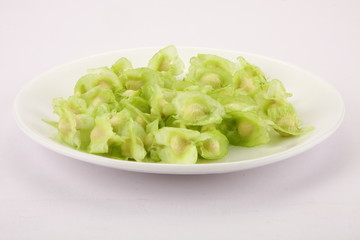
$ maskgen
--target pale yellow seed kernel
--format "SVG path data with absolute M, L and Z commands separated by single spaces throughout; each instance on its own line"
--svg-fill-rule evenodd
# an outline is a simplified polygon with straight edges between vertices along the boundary
M 125 84 L 126 89 L 134 90 L 138 90 L 143 86 L 144 82 L 145 81 L 139 80 L 127 80 Z
M 158 68 L 158 71 L 168 71 L 170 67 L 170 62 L 167 60 L 163 60 Z
M 65 118 L 61 118 L 58 123 L 58 127 L 60 132 L 63 134 L 67 134 L 71 132 L 71 126 L 70 122 L 66 119 Z
M 191 144 L 191 142 L 185 138 L 181 136 L 177 135 L 175 136 L 173 136 L 170 141 L 170 146 L 173 152 L 178 155 L 182 154 L 187 147 L 187 146 Z
M 290 114 L 288 114 L 284 116 L 277 121 L 277 124 L 282 127 L 287 128 L 296 128 L 296 125 L 295 116 Z
M 254 126 L 250 123 L 246 121 L 239 121 L 237 125 L 237 129 L 240 136 L 245 137 L 246 137 L 250 136 L 254 129 Z
M 136 91 L 134 90 L 126 90 L 122 95 L 125 97 L 130 97 L 135 95 Z
M 103 128 L 99 126 L 96 126 L 91 132 L 90 137 L 92 141 L 96 140 L 101 139 L 105 136 L 105 132 Z
M 197 103 L 193 103 L 186 106 L 183 112 L 183 116 L 185 119 L 192 120 L 197 120 L 202 118 L 206 116 L 207 114 L 207 109 L 201 104 Z
M 234 103 L 230 103 L 232 104 L 228 104 L 224 107 L 231 109 L 232 110 L 242 110 L 242 106 L 240 104 Z
M 95 107 L 103 103 L 104 101 L 105 100 L 101 97 L 100 96 L 96 97 L 92 102 L 92 105 Z
M 137 116 L 135 120 L 138 124 L 139 123 L 144 129 L 146 127 L 146 123 L 144 119 L 139 116 Z
M 166 116 L 167 115 L 165 109 L 167 108 L 165 107 L 169 105 L 168 101 L 164 100 L 166 99 L 162 99 L 159 101 L 159 105 L 160 113 L 162 116 Z
M 98 86 L 102 87 L 100 88 L 108 89 L 112 89 L 111 85 L 107 82 L 104 80 L 102 80 L 98 82 Z
M 201 78 L 201 82 L 206 83 L 204 84 L 208 84 L 214 87 L 214 88 L 218 88 L 221 87 L 221 80 L 218 74 L 212 73 L 210 73 L 205 75 Z
M 119 115 L 113 115 L 115 116 L 111 117 L 110 122 L 112 127 L 116 127 L 122 124 L 123 120 L 123 117 Z
M 208 139 L 204 141 L 203 146 L 203 150 L 205 150 L 207 152 L 211 153 L 215 155 L 219 153 L 220 151 L 220 146 L 219 142 L 213 139 Z
M 252 79 L 248 78 L 242 78 L 241 80 L 240 78 L 239 86 L 237 87 L 247 92 L 251 92 L 251 91 L 255 90 L 255 87 Z

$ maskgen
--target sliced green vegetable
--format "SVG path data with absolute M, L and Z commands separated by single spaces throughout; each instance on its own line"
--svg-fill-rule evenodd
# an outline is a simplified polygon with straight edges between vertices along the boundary
M 232 145 L 248 147 L 252 147 L 268 143 L 270 141 L 270 137 L 267 126 L 266 122 L 262 119 L 254 112 L 242 112 L 239 111 L 231 113 L 231 118 L 225 119 L 223 124 L 222 129 L 225 133 L 229 141 Z
M 217 70 L 221 70 L 233 74 L 236 69 L 236 65 L 232 62 L 226 59 L 216 55 L 208 54 L 198 54 L 197 57 L 193 57 L 190 61 L 191 65 L 189 69 L 191 72 L 192 68 L 203 67 L 209 69 Z
M 147 134 L 144 141 L 145 146 L 148 151 L 154 146 L 154 134 L 159 128 L 159 119 L 157 119 L 152 122 L 148 124 L 147 123 L 146 130 L 146 134 Z
M 167 127 L 163 127 L 154 133 L 155 142 L 158 146 L 158 156 L 161 161 L 166 163 L 187 164 L 191 164 L 196 163 L 198 157 L 197 149 L 194 141 L 200 134 L 199 132 L 187 129 L 183 129 Z
M 125 71 L 132 68 L 132 63 L 126 58 L 123 57 L 118 60 L 112 65 L 111 70 L 118 76 L 122 74 Z
M 130 119 L 122 130 L 122 131 L 120 135 L 125 137 L 125 141 L 121 144 L 121 155 L 126 158 L 134 159 L 137 161 L 142 161 L 145 157 L 147 153 L 146 152 L 143 142 L 144 139 L 146 134 L 143 128 L 136 122 L 131 119 Z
M 91 132 L 90 135 L 90 143 L 88 149 L 89 153 L 107 153 L 109 148 L 108 142 L 110 138 L 114 136 L 115 132 L 114 134 L 111 124 L 109 115 L 105 114 L 104 115 L 98 116 L 96 117 L 95 122 L 95 126 Z
M 207 159 L 218 159 L 223 157 L 227 155 L 228 151 L 229 142 L 225 135 L 223 135 L 220 131 L 216 130 L 209 130 L 211 131 L 202 132 L 197 140 L 197 143 L 196 143 L 199 155 L 204 158 Z
M 76 128 L 76 125 L 75 114 L 65 109 L 63 109 L 59 115 L 59 120 L 57 126 L 58 130 L 58 134 L 60 138 L 63 142 L 76 148 L 80 148 L 80 144 L 81 145 L 79 132 Z
M 140 90 L 142 86 L 150 82 L 150 83 L 154 83 L 161 84 L 161 78 L 157 72 L 152 70 L 148 68 L 137 68 L 135 69 L 129 69 L 124 72 L 120 75 L 120 80 L 125 89 L 130 90 Z
M 258 67 L 247 62 L 244 58 L 240 57 L 238 59 L 240 62 L 241 67 L 238 71 L 237 70 L 233 76 L 233 82 L 234 86 L 240 93 L 245 94 L 253 94 L 260 90 L 261 86 L 266 83 L 266 78 Z
M 266 113 L 269 119 L 274 123 L 273 127 L 280 135 L 285 136 L 294 136 L 302 134 L 313 129 L 308 127 L 302 128 L 301 125 L 301 121 L 298 116 L 293 106 L 289 103 L 285 101 L 274 101 L 266 107 Z
M 235 69 L 235 64 L 232 62 L 219 56 L 207 54 L 199 54 L 198 56 L 191 59 L 191 64 L 189 68 L 189 72 L 186 77 L 187 81 L 189 81 L 201 85 L 208 85 L 216 89 L 230 85 L 232 82 L 232 75 Z
M 175 97 L 176 93 L 175 91 L 174 91 L 159 87 L 158 85 L 150 85 L 152 86 L 147 86 L 148 90 L 146 91 L 151 92 L 149 101 L 151 110 L 150 111 L 152 116 L 159 118 L 167 117 L 174 113 L 175 110 L 173 104 L 172 106 L 171 100 Z
M 83 149 L 85 147 L 89 144 L 89 132 L 92 128 L 94 124 L 94 118 L 87 113 L 86 102 L 82 99 L 78 97 L 72 96 L 66 100 L 62 98 L 57 98 L 53 99 L 53 105 L 54 111 L 59 117 L 59 122 L 53 122 L 52 125 L 58 128 L 58 134 L 60 139 L 67 144 L 79 149 Z
M 184 64 L 180 58 L 179 57 L 176 49 L 175 46 L 171 45 L 160 50 L 151 58 L 148 64 L 149 68 L 159 72 L 166 73 L 176 76 L 182 74 L 184 70 Z
M 186 125 L 194 126 L 198 126 L 216 123 L 220 123 L 225 113 L 223 106 L 218 102 L 209 96 L 203 93 L 195 92 L 178 92 L 176 97 L 174 98 L 172 102 L 175 108 L 176 114 L 174 117 Z
M 187 76 L 187 81 L 189 81 L 200 85 L 201 86 L 208 85 L 214 88 L 215 89 L 221 88 L 230 85 L 232 82 L 232 76 L 230 72 L 225 71 L 221 69 L 214 69 L 202 67 L 191 67 L 189 72 Z
M 150 114 L 143 112 L 140 109 L 133 105 L 127 100 L 122 100 L 120 103 L 123 107 L 124 108 L 128 110 L 134 120 L 136 121 L 144 127 L 146 126 L 146 124 L 150 123 L 152 119 Z
M 113 104 L 114 106 L 116 105 L 116 101 L 115 97 L 113 93 L 110 89 L 105 89 L 100 87 L 97 87 L 93 88 L 87 92 L 79 96 L 83 99 L 84 99 L 88 107 L 92 107 L 95 108 L 101 105 L 102 104 Z
M 98 68 L 96 69 L 92 69 L 88 70 L 88 74 L 80 78 L 76 84 L 74 90 L 74 96 L 78 96 L 87 92 L 91 89 L 97 87 L 99 87 L 105 89 L 109 89 L 113 91 L 116 89 L 121 89 L 122 85 L 120 84 L 120 80 L 114 72 L 107 68 Z
M 274 100 L 286 100 L 287 98 L 292 96 L 292 94 L 286 92 L 286 90 L 282 82 L 276 79 L 274 79 L 270 81 L 265 85 L 264 86 L 264 91 L 263 96 L 265 99 Z
M 71 96 L 66 100 L 63 98 L 54 98 L 53 100 L 53 104 L 54 112 L 59 115 L 61 114 L 63 109 L 65 109 L 75 114 L 87 113 L 87 104 L 85 100 L 79 97 L 75 96 Z
M 255 101 L 250 96 L 242 95 L 235 95 L 231 96 L 225 95 L 211 95 L 213 98 L 223 105 L 224 109 L 225 109 L 226 113 L 237 111 L 247 112 L 248 111 L 256 111 L 258 108 Z
M 121 111 L 113 113 L 110 117 L 110 122 L 114 132 L 118 134 L 121 134 L 122 130 L 125 126 L 127 122 L 129 122 L 132 117 L 130 112 L 126 109 L 121 110 Z

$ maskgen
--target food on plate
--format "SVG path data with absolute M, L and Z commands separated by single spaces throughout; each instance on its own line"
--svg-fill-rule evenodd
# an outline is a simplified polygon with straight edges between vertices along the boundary
M 311 130 L 311 127 L 303 127 L 294 107 L 287 99 L 292 95 L 287 92 L 281 80 L 267 78 L 261 70 L 241 57 L 233 61 L 212 54 L 199 54 L 190 59 L 190 65 L 187 70 L 175 47 L 170 45 L 157 52 L 149 61 L 146 67 L 134 68 L 130 60 L 122 57 L 111 66 L 89 69 L 87 74 L 79 79 L 74 87 L 74 94 L 67 98 L 54 98 L 53 103 L 54 113 L 58 115 L 58 121 L 50 123 L 58 129 L 58 139 L 64 143 L 79 150 L 116 159 L 132 160 L 142 162 L 157 162 L 179 164 L 196 164 L 199 158 L 214 160 L 226 157 L 230 145 L 245 147 L 254 147 L 268 143 L 274 133 L 285 137 L 298 136 Z

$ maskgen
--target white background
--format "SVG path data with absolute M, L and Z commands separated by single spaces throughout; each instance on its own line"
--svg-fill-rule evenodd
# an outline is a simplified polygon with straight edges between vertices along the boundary
M 158 0 L 146 1 L 20 1 L 0 0 L 0 110 L 0 239 L 228 239 L 340 239 L 351 240 L 360 239 L 360 119 L 358 107 L 360 100 L 360 4 L 359 0 L 335 1 L 294 1 L 287 0 L 257 1 L 162 1 Z M 283 60 L 302 67 L 322 77 L 337 88 L 343 96 L 346 106 L 345 120 L 337 132 L 321 144 L 307 152 L 283 162 L 255 169 L 228 174 L 196 176 L 178 176 L 132 173 L 88 164 L 54 153 L 35 143 L 16 127 L 11 111 L 16 93 L 35 76 L 50 68 L 74 59 L 106 51 L 147 46 L 164 46 L 169 44 L 218 48 L 251 52 Z

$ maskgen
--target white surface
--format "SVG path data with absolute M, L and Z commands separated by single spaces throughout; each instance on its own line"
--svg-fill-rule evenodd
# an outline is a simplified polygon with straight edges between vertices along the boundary
M 103 66 L 109 66 L 122 56 L 130 60 L 135 67 L 144 67 L 153 54 L 157 52 L 159 48 L 146 48 L 115 51 L 96 55 L 73 61 L 54 68 L 36 77 L 19 92 L 14 104 L 14 114 L 19 127 L 29 136 L 42 145 L 54 151 L 70 157 L 91 163 L 109 167 L 140 172 L 175 174 L 199 174 L 222 173 L 248 169 L 273 163 L 294 156 L 311 148 L 323 141 L 336 130 L 343 119 L 344 111 L 344 105 L 340 95 L 334 88 L 321 79 L 299 68 L 280 61 L 248 53 L 202 48 L 188 48 L 178 47 L 179 57 L 185 61 L 187 70 L 190 58 L 200 53 L 213 54 L 232 60 L 241 56 L 262 69 L 268 78 L 282 79 L 287 90 L 294 94 L 290 100 L 296 109 L 305 126 L 311 126 L 316 129 L 299 137 L 289 138 L 273 137 L 268 144 L 251 148 L 231 147 L 227 156 L 219 160 L 201 164 L 192 164 L 188 165 L 180 164 L 146 163 L 131 161 L 124 161 L 111 159 L 79 151 L 54 140 L 56 129 L 40 120 L 45 119 L 57 121 L 58 117 L 53 113 L 52 102 L 53 98 L 60 96 L 66 98 L 72 95 L 77 79 L 85 73 L 85 69 Z
M 360 195 L 359 191 L 360 173 L 359 102 L 360 2 L 356 0 L 338 1 L 220 1 L 193 1 L 57 1 L 18 1 L 2 0 L 0 4 L 0 67 L 1 84 L 0 153 L 0 239 L 7 239 L 243 239 L 360 239 Z M 111 50 L 148 46 L 161 46 L 169 44 L 221 48 L 251 52 L 275 58 L 298 65 L 320 76 L 339 89 L 344 98 L 346 106 L 345 120 L 337 132 L 330 138 L 311 150 L 287 161 L 251 170 L 228 174 L 197 176 L 173 176 L 132 173 L 93 165 L 73 160 L 50 151 L 32 141 L 16 127 L 11 110 L 16 93 L 35 76 L 49 68 L 80 57 Z

